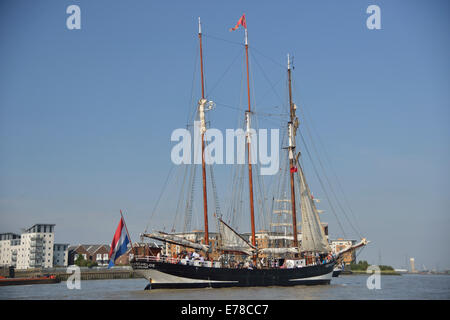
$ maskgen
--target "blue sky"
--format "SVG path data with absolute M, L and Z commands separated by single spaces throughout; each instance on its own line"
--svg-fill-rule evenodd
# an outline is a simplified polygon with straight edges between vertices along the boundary
M 241 15 L 246 12 L 249 34 L 253 101 L 258 111 L 271 112 L 285 102 L 285 62 L 287 53 L 294 55 L 294 100 L 305 108 L 318 132 L 355 212 L 361 232 L 374 242 L 359 255 L 371 262 L 403 266 L 406 255 L 415 257 L 418 266 L 450 268 L 448 251 L 449 203 L 449 92 L 450 84 L 448 1 L 233 1 L 163 1 L 31 1 L 7 0 L 0 3 L 0 232 L 16 232 L 35 223 L 56 223 L 56 241 L 67 243 L 109 243 L 119 219 L 119 209 L 124 209 L 131 237 L 136 239 L 147 223 L 170 167 L 171 131 L 185 126 L 195 100 L 199 98 L 197 16 L 203 18 L 205 70 L 208 97 L 225 105 L 240 107 L 243 31 L 228 32 Z M 241 113 L 218 106 L 210 118 L 213 127 L 234 128 Z M 81 7 L 81 30 L 68 30 L 66 8 L 73 3 Z M 381 30 L 368 30 L 366 7 L 376 3 L 381 9 Z M 219 192 L 227 193 L 226 168 L 218 168 Z M 327 211 L 331 235 L 340 236 L 333 216 Z M 311 187 L 320 196 L 319 185 L 311 175 Z M 261 127 L 274 126 L 261 120 Z

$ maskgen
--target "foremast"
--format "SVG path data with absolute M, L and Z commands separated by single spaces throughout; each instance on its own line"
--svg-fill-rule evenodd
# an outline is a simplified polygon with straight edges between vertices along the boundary
M 199 107 L 198 107 L 201 129 L 200 127 L 201 135 L 201 145 L 202 167 L 202 173 L 203 195 L 204 221 L 204 243 L 207 247 L 209 244 L 208 217 L 207 192 L 206 176 L 205 153 L 205 134 L 206 130 L 205 115 L 205 108 L 206 102 L 205 95 L 204 80 L 203 65 L 202 42 L 202 33 L 200 17 L 198 19 L 198 31 L 200 54 L 200 61 L 201 81 L 202 97 L 199 103 Z
M 292 218 L 293 236 L 293 244 L 295 248 L 298 248 L 298 239 L 297 224 L 296 211 L 295 190 L 294 175 L 297 170 L 297 168 L 294 160 L 295 156 L 295 140 L 296 132 L 298 125 L 298 121 L 295 114 L 295 106 L 292 99 L 291 74 L 291 63 L 289 53 L 288 56 L 288 63 L 287 67 L 288 75 L 289 97 L 290 119 L 288 123 L 288 134 L 289 144 L 288 148 L 289 156 L 290 178 L 291 194 Z

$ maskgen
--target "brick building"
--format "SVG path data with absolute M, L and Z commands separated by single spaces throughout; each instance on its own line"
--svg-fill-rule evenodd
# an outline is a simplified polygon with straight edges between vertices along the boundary
M 110 246 L 102 244 L 80 244 L 75 246 L 70 246 L 68 249 L 68 261 L 69 265 L 73 265 L 77 259 L 79 255 L 82 255 L 85 260 L 95 262 L 100 266 L 108 265 L 109 261 L 109 256 Z
M 156 243 L 134 243 L 133 246 L 134 251 L 133 253 L 131 248 L 128 249 L 126 253 L 121 256 L 115 261 L 115 265 L 119 266 L 122 265 L 129 265 L 130 255 L 133 254 L 140 256 L 156 256 L 162 251 L 162 247 L 157 245 Z

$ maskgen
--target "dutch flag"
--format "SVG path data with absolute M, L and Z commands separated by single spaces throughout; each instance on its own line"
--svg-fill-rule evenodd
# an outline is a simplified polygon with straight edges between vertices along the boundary
M 127 233 L 125 223 L 122 216 L 121 217 L 121 218 L 113 239 L 111 244 L 111 248 L 109 254 L 110 261 L 109 262 L 108 269 L 113 266 L 116 259 L 120 257 L 122 255 L 126 253 L 128 243 L 130 243 L 130 240 Z

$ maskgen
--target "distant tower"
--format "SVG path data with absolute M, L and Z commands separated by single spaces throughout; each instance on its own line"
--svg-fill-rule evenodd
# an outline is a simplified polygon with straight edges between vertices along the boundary
M 413 263 L 415 263 L 415 259 L 414 258 L 410 258 L 410 264 L 411 272 L 414 273 L 416 272 L 415 268 L 415 264 Z

